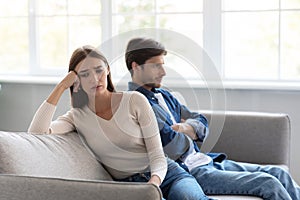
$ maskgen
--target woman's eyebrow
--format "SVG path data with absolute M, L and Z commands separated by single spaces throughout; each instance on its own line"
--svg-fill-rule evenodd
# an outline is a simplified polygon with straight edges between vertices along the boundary
M 90 70 L 91 69 L 84 69 L 78 72 L 79 73 L 84 73 Z M 94 67 L 92 68 L 95 69 L 103 68 L 103 65 L 99 65 Z
M 84 73 L 88 71 L 90 69 L 85 69 L 78 72 L 79 73 Z
M 99 66 L 95 66 L 94 69 L 103 68 L 103 65 L 97 65 Z

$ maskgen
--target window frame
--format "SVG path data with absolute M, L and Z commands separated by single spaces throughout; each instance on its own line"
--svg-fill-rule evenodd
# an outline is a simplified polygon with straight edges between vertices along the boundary
M 277 70 L 278 76 L 275 81 L 263 80 L 247 80 L 245 81 L 229 79 L 225 78 L 224 54 L 222 30 L 223 29 L 222 16 L 223 12 L 222 4 L 222 0 L 203 0 L 203 47 L 214 63 L 219 72 L 223 82 L 231 88 L 250 88 L 245 85 L 249 85 L 253 84 L 255 88 L 270 88 L 269 85 L 275 85 L 275 88 L 288 89 L 290 85 L 292 89 L 300 88 L 300 80 L 292 81 L 286 81 L 281 78 L 280 54 L 281 36 L 280 28 L 281 22 L 280 14 L 285 10 L 279 7 L 279 28 L 278 32 L 279 36 L 278 51 L 279 51 L 278 66 Z M 39 60 L 39 53 L 37 37 L 37 30 L 36 5 L 36 0 L 28 0 L 29 36 L 29 75 L 22 75 L 28 77 L 37 75 L 38 74 L 43 74 L 54 77 L 54 79 L 49 79 L 50 83 L 56 82 L 56 76 L 58 81 L 61 76 L 57 76 L 57 74 L 62 74 L 66 72 L 66 70 L 62 69 L 49 70 L 41 68 Z M 102 20 L 102 41 L 109 40 L 113 35 L 113 28 L 112 19 L 114 14 L 113 11 L 113 5 L 112 1 L 107 1 L 99 0 L 101 3 L 101 18 L 106 20 Z M 155 24 L 156 28 L 158 24 L 158 15 L 159 13 L 155 12 Z M 201 88 L 203 84 L 194 82 L 194 85 Z M 0 80 L 8 81 L 8 78 L 3 78 L 0 74 Z M 284 83 L 283 87 L 278 86 L 276 82 Z M 29 79 L 23 78 L 24 81 Z M 20 79 L 19 75 L 16 79 Z

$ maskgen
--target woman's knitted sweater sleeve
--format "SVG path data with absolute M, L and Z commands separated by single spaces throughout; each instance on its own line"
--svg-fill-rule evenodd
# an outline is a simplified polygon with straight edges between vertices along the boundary
M 162 182 L 167 172 L 167 165 L 166 158 L 164 154 L 160 136 L 158 126 L 154 112 L 151 106 L 146 98 L 141 94 L 135 91 L 131 99 L 131 105 L 132 105 L 131 109 L 134 110 L 141 128 L 145 143 L 148 155 L 150 161 L 150 165 L 151 175 L 156 175 L 160 177 Z
M 51 104 L 46 101 L 44 101 L 40 106 L 36 112 L 34 116 L 28 129 L 28 132 L 34 134 L 61 134 L 75 130 L 75 127 L 73 121 L 73 117 L 72 110 L 67 112 L 66 114 L 59 117 L 54 121 L 52 121 L 56 108 L 56 106 Z

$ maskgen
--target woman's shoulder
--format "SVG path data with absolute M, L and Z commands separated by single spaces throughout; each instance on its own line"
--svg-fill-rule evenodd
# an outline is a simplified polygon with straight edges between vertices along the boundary
M 124 91 L 122 96 L 126 98 L 122 99 L 129 103 L 130 107 L 136 107 L 138 105 L 139 105 L 138 107 L 144 107 L 148 105 L 146 104 L 150 104 L 149 103 L 147 99 L 144 95 L 139 92 L 135 91 Z
M 144 95 L 137 91 L 127 91 L 122 94 L 124 94 L 132 100 L 139 101 L 148 101 L 146 97 Z

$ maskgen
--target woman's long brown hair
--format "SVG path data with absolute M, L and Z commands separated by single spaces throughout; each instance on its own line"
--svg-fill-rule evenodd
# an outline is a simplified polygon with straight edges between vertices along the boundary
M 73 53 L 70 60 L 69 65 L 69 70 L 67 71 L 74 71 L 76 67 L 80 62 L 88 57 L 98 58 L 100 59 L 107 65 L 108 69 L 110 68 L 107 60 L 103 54 L 96 48 L 92 46 L 87 45 L 76 49 Z M 86 105 L 88 104 L 88 95 L 84 92 L 82 88 L 77 91 L 79 92 L 73 92 L 74 86 L 71 86 L 70 89 L 71 97 L 71 101 L 72 107 L 77 108 L 81 108 Z M 114 86 L 111 79 L 111 74 L 110 72 L 107 76 L 107 84 L 108 82 L 107 88 L 109 91 L 114 92 L 115 90 Z

